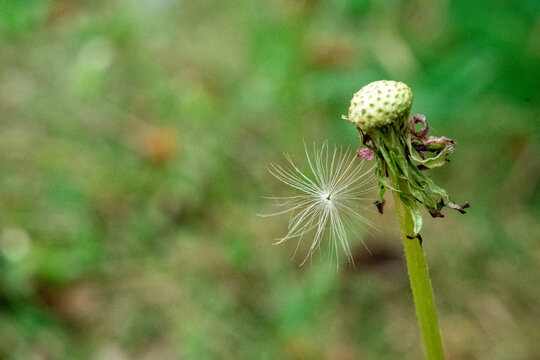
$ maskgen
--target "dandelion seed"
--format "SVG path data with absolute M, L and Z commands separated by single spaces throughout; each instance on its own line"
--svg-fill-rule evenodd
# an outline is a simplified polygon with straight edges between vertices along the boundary
M 326 142 L 319 150 L 314 149 L 314 154 L 311 158 L 305 146 L 305 150 L 310 172 L 302 172 L 295 164 L 290 156 L 285 155 L 290 166 L 285 168 L 277 164 L 271 164 L 270 173 L 283 183 L 295 189 L 296 195 L 285 197 L 269 197 L 276 201 L 275 205 L 284 209 L 275 213 L 260 216 L 273 216 L 283 214 L 290 214 L 288 232 L 284 237 L 276 239 L 276 244 L 280 244 L 290 239 L 298 239 L 297 251 L 303 238 L 313 232 L 313 240 L 308 252 L 301 264 L 305 263 L 319 249 L 324 238 L 328 237 L 331 250 L 339 264 L 339 247 L 343 250 L 352 266 L 352 255 L 347 239 L 347 230 L 351 229 L 359 237 L 358 229 L 363 224 L 374 226 L 372 222 L 363 216 L 360 212 L 367 207 L 365 195 L 374 189 L 369 184 L 373 179 L 367 175 L 372 172 L 364 169 L 364 161 L 358 157 L 356 153 L 336 147 L 332 152 Z

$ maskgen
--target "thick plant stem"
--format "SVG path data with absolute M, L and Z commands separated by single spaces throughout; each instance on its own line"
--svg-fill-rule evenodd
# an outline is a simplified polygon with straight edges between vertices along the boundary
M 401 229 L 401 236 L 404 247 L 409 278 L 413 296 L 416 313 L 420 328 L 426 360 L 437 360 L 444 359 L 444 354 L 438 324 L 432 288 L 427 265 L 421 243 L 417 238 L 411 239 L 407 237 L 413 234 L 413 229 L 414 225 L 410 213 L 400 199 L 400 194 L 394 190 L 393 195 Z M 394 187 L 404 192 L 408 192 L 408 187 L 406 184 L 393 182 Z

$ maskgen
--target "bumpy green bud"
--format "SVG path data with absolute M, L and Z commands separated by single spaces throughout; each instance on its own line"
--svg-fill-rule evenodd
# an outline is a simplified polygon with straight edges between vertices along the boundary
M 369 132 L 374 129 L 387 125 L 394 124 L 400 125 L 406 122 L 409 116 L 412 105 L 413 96 L 410 88 L 405 84 L 401 82 L 381 80 L 373 82 L 361 88 L 352 98 L 347 119 L 358 127 L 362 132 Z

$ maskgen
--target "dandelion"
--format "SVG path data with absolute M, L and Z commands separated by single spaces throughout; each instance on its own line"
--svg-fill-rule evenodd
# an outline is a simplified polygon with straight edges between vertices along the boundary
M 373 82 L 361 88 L 352 98 L 348 116 L 343 117 L 354 124 L 359 132 L 362 146 L 359 153 L 362 157 L 376 159 L 375 175 L 379 185 L 379 200 L 375 203 L 382 214 L 385 193 L 388 189 L 393 193 L 395 207 L 398 215 L 410 283 L 426 356 L 427 360 L 438 360 L 445 359 L 438 324 L 431 283 L 420 234 L 423 220 L 420 210 L 421 205 L 434 217 L 443 217 L 441 210 L 446 206 L 464 214 L 470 203 L 459 205 L 451 201 L 446 191 L 435 183 L 424 171 L 447 164 L 447 158 L 454 150 L 456 144 L 451 138 L 428 136 L 429 128 L 424 115 L 410 116 L 413 99 L 412 91 L 407 85 L 401 82 L 383 80 Z M 422 124 L 422 129 L 416 130 L 416 124 Z
M 352 257 L 347 238 L 346 226 L 356 230 L 359 224 L 373 224 L 360 213 L 358 205 L 363 203 L 365 194 L 372 189 L 366 186 L 371 179 L 367 175 L 373 170 L 378 183 L 379 197 L 375 204 L 382 215 L 384 204 L 384 195 L 387 190 L 392 192 L 401 230 L 401 235 L 416 312 L 427 360 L 443 360 L 444 356 L 431 284 L 420 233 L 423 221 L 420 209 L 421 205 L 434 217 L 443 217 L 441 210 L 446 206 L 464 214 L 470 203 L 459 205 L 451 201 L 447 192 L 425 174 L 426 170 L 442 166 L 448 162 L 447 158 L 454 150 L 456 144 L 451 138 L 428 136 L 429 129 L 425 116 L 420 114 L 410 116 L 413 100 L 412 90 L 402 82 L 381 80 L 373 82 L 361 88 L 352 98 L 348 116 L 342 116 L 356 127 L 360 135 L 361 147 L 353 157 L 340 147 L 330 151 L 327 142 L 311 158 L 306 148 L 310 172 L 304 174 L 287 155 L 290 167 L 285 168 L 273 163 L 270 171 L 277 179 L 295 189 L 297 194 L 287 197 L 273 198 L 283 210 L 266 216 L 290 214 L 288 233 L 277 241 L 277 245 L 293 238 L 299 238 L 298 245 L 306 234 L 314 233 L 312 244 L 302 264 L 319 249 L 324 236 L 328 234 L 332 250 L 338 258 L 338 248 L 342 248 L 352 265 Z M 376 163 L 370 170 L 363 171 L 364 161 L 371 161 Z M 423 128 L 417 129 L 416 124 L 421 124 Z
M 305 263 L 319 249 L 324 238 L 328 237 L 331 250 L 338 261 L 340 248 L 344 251 L 350 264 L 352 264 L 352 255 L 347 239 L 347 229 L 352 229 L 358 236 L 358 227 L 363 224 L 374 226 L 371 222 L 360 213 L 365 206 L 366 194 L 374 188 L 368 185 L 372 179 L 368 175 L 370 171 L 364 171 L 364 161 L 353 152 L 336 147 L 331 151 L 327 142 L 318 150 L 314 149 L 314 155 L 310 156 L 305 146 L 309 172 L 303 172 L 297 167 L 290 156 L 286 155 L 289 166 L 285 168 L 277 164 L 271 164 L 270 173 L 282 182 L 295 190 L 296 195 L 285 197 L 269 197 L 276 201 L 275 205 L 284 209 L 275 213 L 260 216 L 273 216 L 283 214 L 290 214 L 287 234 L 283 238 L 278 238 L 276 244 L 280 244 L 290 239 L 298 239 L 297 251 L 303 238 L 309 233 L 313 233 L 313 240 L 308 252 L 301 264 Z

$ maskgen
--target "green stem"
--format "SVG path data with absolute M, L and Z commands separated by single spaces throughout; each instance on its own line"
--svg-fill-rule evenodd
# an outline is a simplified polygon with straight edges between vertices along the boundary
M 408 210 L 401 200 L 398 192 L 393 191 L 395 205 L 398 216 L 401 229 L 401 236 L 404 247 L 409 278 L 413 296 L 416 313 L 420 328 L 422 337 L 424 350 L 427 360 L 437 360 L 444 359 L 444 355 L 439 330 L 432 288 L 427 265 L 422 247 L 420 243 L 419 239 L 409 239 L 406 235 L 412 235 L 414 226 L 412 218 Z M 392 186 L 404 192 L 408 192 L 408 186 L 402 182 L 397 183 L 393 182 Z

